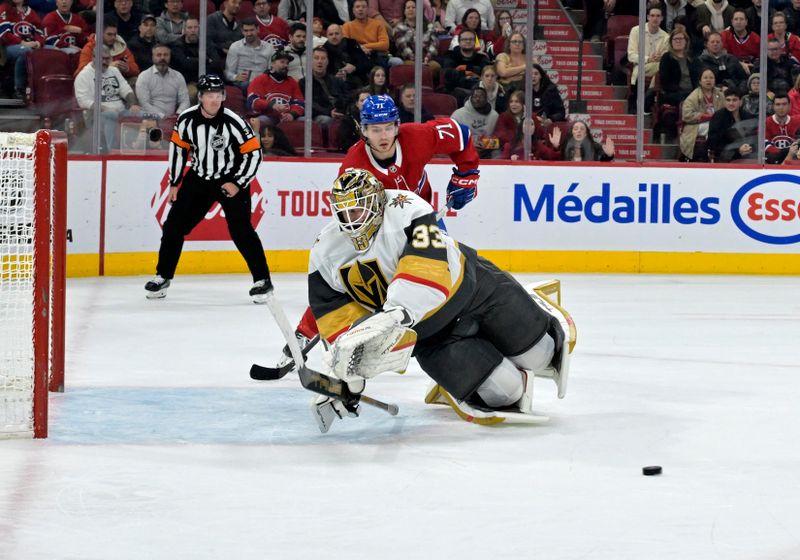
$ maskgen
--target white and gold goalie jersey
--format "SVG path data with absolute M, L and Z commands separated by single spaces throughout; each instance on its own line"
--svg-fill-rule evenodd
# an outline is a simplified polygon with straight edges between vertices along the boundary
M 333 221 L 323 228 L 311 250 L 309 270 L 309 301 L 322 337 L 331 342 L 348 329 L 354 321 L 384 307 L 403 306 L 415 321 L 413 327 L 420 339 L 431 336 L 453 320 L 468 302 L 475 288 L 475 251 L 456 242 L 439 229 L 432 207 L 415 193 L 404 191 L 386 191 L 387 197 L 383 221 L 368 250 L 358 253 L 349 236 L 340 230 L 337 222 Z

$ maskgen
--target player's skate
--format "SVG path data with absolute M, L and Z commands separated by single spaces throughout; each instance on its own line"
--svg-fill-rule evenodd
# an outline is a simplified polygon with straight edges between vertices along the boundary
M 164 298 L 171 283 L 170 279 L 163 279 L 160 275 L 156 275 L 153 279 L 147 282 L 145 286 L 146 294 L 146 298 L 151 299 L 155 299 Z
M 261 304 L 266 303 L 267 294 L 274 289 L 270 279 L 263 279 L 255 282 L 249 291 L 249 295 L 251 296 L 254 303 Z
M 532 397 L 533 377 L 523 372 L 525 384 L 524 393 L 519 402 L 514 405 L 500 409 L 493 409 L 467 401 L 458 401 L 438 384 L 434 384 L 429 388 L 424 400 L 428 404 L 440 404 L 449 406 L 465 421 L 481 425 L 493 425 L 503 423 L 543 423 L 550 419 L 546 416 L 532 414 Z
M 560 306 L 560 282 L 556 280 L 546 282 L 530 284 L 524 287 L 537 304 L 552 317 L 547 333 L 554 339 L 555 349 L 553 358 L 549 366 L 542 371 L 536 370 L 536 376 L 552 378 L 557 386 L 559 398 L 565 398 L 569 369 L 570 355 L 574 348 L 577 336 L 575 324 L 568 312 Z
M 276 368 L 282 369 L 291 363 L 294 359 L 287 343 L 282 350 L 280 358 L 277 363 Z M 295 335 L 300 351 L 304 353 L 306 347 L 309 346 L 310 339 L 296 330 Z

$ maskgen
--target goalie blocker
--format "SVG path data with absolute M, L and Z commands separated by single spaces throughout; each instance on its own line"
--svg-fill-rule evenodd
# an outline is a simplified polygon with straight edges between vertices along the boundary
M 576 336 L 570 318 L 553 302 L 526 288 L 472 249 L 456 242 L 438 228 L 431 206 L 412 193 L 391 191 L 389 197 L 375 178 L 364 170 L 348 169 L 335 183 L 330 197 L 336 221 L 321 231 L 311 253 L 308 297 L 322 337 L 334 346 L 330 372 L 344 380 L 367 379 L 389 369 L 404 369 L 408 326 L 419 337 L 412 351 L 422 369 L 438 384 L 436 392 L 454 402 L 512 422 L 512 417 L 532 416 L 532 374 L 554 378 L 561 397 L 565 395 L 569 352 Z

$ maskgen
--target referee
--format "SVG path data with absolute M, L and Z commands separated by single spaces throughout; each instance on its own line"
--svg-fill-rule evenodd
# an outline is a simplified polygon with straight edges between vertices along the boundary
M 146 297 L 152 299 L 165 297 L 179 260 L 185 238 L 202 220 L 215 201 L 221 204 L 232 240 L 244 258 L 255 282 L 249 292 L 256 304 L 265 302 L 267 293 L 272 290 L 272 283 L 262 244 L 251 223 L 251 198 L 248 186 L 261 162 L 260 143 L 249 124 L 233 112 L 223 107 L 225 96 L 223 80 L 218 75 L 209 74 L 199 77 L 197 84 L 199 104 L 181 112 L 172 134 L 169 155 L 170 188 L 168 199 L 172 207 L 164 224 L 155 277 L 145 285 Z M 182 178 L 183 170 L 191 152 L 190 168 Z

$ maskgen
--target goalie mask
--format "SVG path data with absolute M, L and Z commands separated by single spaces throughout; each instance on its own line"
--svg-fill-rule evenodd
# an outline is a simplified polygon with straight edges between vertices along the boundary
M 349 236 L 357 252 L 367 251 L 373 238 L 380 228 L 382 223 L 385 204 L 385 194 L 383 185 L 368 171 L 360 169 L 348 168 L 335 180 L 331 193 L 331 207 L 338 222 L 340 230 Z

